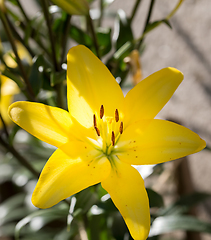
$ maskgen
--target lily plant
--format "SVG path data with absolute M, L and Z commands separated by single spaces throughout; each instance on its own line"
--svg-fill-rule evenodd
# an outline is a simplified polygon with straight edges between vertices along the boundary
M 132 237 L 136 240 L 143 240 L 147 238 L 150 227 L 150 218 L 149 203 L 143 180 L 140 174 L 132 165 L 158 164 L 186 156 L 202 150 L 205 146 L 205 142 L 197 134 L 182 126 L 166 120 L 154 119 L 171 97 L 183 79 L 183 74 L 175 68 L 165 68 L 151 75 L 139 83 L 124 96 L 118 83 L 103 63 L 86 47 L 80 45 L 70 49 L 67 56 L 67 95 L 68 111 L 39 103 L 23 101 L 13 103 L 9 109 L 9 115 L 13 121 L 34 136 L 58 148 L 49 159 L 44 167 L 32 196 L 32 203 L 39 208 L 48 208 L 90 186 L 101 183 L 103 188 L 109 193 L 112 200 L 124 219 Z

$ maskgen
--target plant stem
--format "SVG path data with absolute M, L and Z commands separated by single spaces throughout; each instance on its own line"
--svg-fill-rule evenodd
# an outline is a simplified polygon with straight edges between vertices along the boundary
M 144 29 L 142 35 L 143 36 L 147 27 L 147 26 L 149 23 L 153 8 L 155 1 L 156 0 L 151 0 L 151 1 L 147 17 L 147 20 L 146 18 Z M 139 49 L 144 39 L 144 38 L 141 37 L 140 39 L 141 39 L 137 45 L 137 49 Z
M 98 23 L 99 28 L 101 26 L 104 12 L 104 5 L 103 7 L 104 1 L 102 0 L 100 0 L 100 15 Z
M 7 150 L 13 154 L 13 155 L 19 162 L 20 163 L 25 167 L 37 178 L 39 177 L 39 171 L 38 173 L 36 169 L 34 169 L 34 168 L 22 155 L 21 156 L 14 147 L 10 145 L 0 136 L 0 142 Z
M 45 18 L 48 30 L 51 46 L 52 52 L 52 58 L 55 70 L 55 71 L 59 71 L 60 70 L 57 62 L 56 56 L 55 43 L 53 33 L 51 27 L 51 23 L 48 9 L 48 5 L 47 0 L 42 0 L 41 2 L 43 9 L 43 11 Z
M 61 109 L 66 109 L 65 99 L 64 96 L 65 96 L 63 83 L 59 83 L 55 85 L 55 89 L 57 93 L 57 101 L 58 107 L 63 108 Z
M 100 59 L 99 49 L 99 45 L 98 45 L 96 33 L 94 28 L 93 21 L 91 18 L 90 14 L 88 14 L 87 18 L 89 26 L 90 26 L 90 30 L 92 35 L 93 41 L 95 47 L 96 53 L 98 58 Z
M 137 11 L 139 6 L 141 2 L 141 0 L 137 0 L 132 11 L 130 19 L 130 23 L 132 23 L 133 20 Z
M 64 25 L 64 30 L 63 37 L 61 43 L 62 52 L 61 57 L 61 61 L 60 63 L 62 64 L 64 60 L 66 52 L 66 48 L 68 37 L 69 32 L 71 24 L 70 19 L 71 21 L 71 15 L 67 15 Z
M 22 38 L 16 30 L 8 18 L 7 17 L 7 21 L 9 25 L 9 26 L 11 29 L 11 30 L 16 38 L 17 38 L 17 40 L 21 42 L 26 48 L 32 57 L 36 56 L 35 55 L 32 50 L 28 45 L 29 44 L 26 44 Z
M 6 125 L 2 116 L 0 112 L 0 121 L 2 122 L 3 128 L 7 138 L 9 138 L 9 133 L 8 133 Z
M 176 12 L 184 0 L 179 0 L 179 1 L 175 7 L 171 12 L 166 18 L 166 20 L 169 20 Z
M 23 8 L 19 0 L 16 0 L 17 3 L 24 17 L 26 22 L 29 22 L 30 21 L 27 15 L 26 14 L 26 13 Z
M 7 21 L 7 19 L 4 12 L 2 11 L 0 11 L 0 17 L 2 21 L 4 28 L 9 40 L 12 47 L 14 53 L 16 57 L 17 62 L 24 81 L 26 85 L 27 90 L 29 94 L 29 99 L 33 101 L 35 101 L 35 94 L 34 96 L 33 90 L 31 86 L 28 78 L 24 68 L 18 54 L 14 38 L 9 25 Z
M 46 54 L 50 60 L 52 59 L 51 55 L 40 39 L 35 39 L 36 35 L 36 31 L 33 27 L 31 33 L 30 37 Z M 20 27 L 22 30 L 24 32 L 26 28 L 25 24 L 22 22 L 20 22 Z M 21 42 L 24 43 L 23 38 Z

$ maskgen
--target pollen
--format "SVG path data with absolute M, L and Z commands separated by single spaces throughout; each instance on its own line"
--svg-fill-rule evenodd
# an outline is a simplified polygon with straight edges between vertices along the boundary
M 116 109 L 115 112 L 115 121 L 118 122 L 119 120 L 119 116 L 118 109 Z
M 100 112 L 100 118 L 102 119 L 104 115 L 104 109 L 103 105 L 101 105 Z
M 113 130 L 112 133 L 111 138 L 112 146 L 116 145 L 115 144 L 115 135 Z

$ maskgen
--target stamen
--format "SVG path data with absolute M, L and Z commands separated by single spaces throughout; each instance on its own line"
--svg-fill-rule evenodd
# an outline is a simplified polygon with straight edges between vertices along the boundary
M 119 120 L 119 116 L 118 109 L 116 109 L 115 112 L 115 119 L 117 123 Z
M 94 113 L 93 118 L 94 127 L 97 127 L 97 123 L 95 114 Z
M 104 115 L 104 109 L 103 105 L 101 105 L 100 110 L 100 118 L 102 119 Z
M 96 126 L 94 127 L 98 136 L 100 136 L 100 131 Z
M 123 132 L 123 122 L 121 122 L 120 124 L 119 131 L 121 135 Z
M 113 130 L 112 132 L 111 138 L 112 144 L 113 147 L 115 144 L 115 135 Z

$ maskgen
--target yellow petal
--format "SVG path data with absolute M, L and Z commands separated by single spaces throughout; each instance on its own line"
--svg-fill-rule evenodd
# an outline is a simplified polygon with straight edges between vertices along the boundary
M 147 121 L 141 121 L 128 127 L 122 135 L 118 143 L 116 148 L 119 153 L 116 153 L 122 161 L 132 164 L 136 165 L 149 164 L 156 164 L 176 159 L 201 151 L 206 145 L 205 141 L 200 138 L 197 134 L 186 128 L 180 125 L 168 121 L 155 119 L 149 122 Z
M 121 112 L 124 97 L 120 87 L 104 64 L 87 48 L 80 45 L 75 47 L 71 48 L 67 56 L 67 83 L 68 105 L 69 111 L 71 115 L 75 118 L 84 126 L 88 128 L 93 127 L 93 113 L 100 115 L 100 108 L 103 104 L 106 116 L 114 116 L 115 109 L 117 109 Z
M 11 123 L 12 123 L 12 122 L 9 117 L 8 114 L 8 108 L 11 103 L 13 99 L 13 96 L 11 95 L 3 95 L 1 96 L 0 105 L 0 112 L 3 119 L 6 125 L 7 125 Z M 3 125 L 1 119 L 0 122 L 0 129 L 1 129 Z
M 107 177 L 110 171 L 110 163 L 105 157 L 98 160 L 95 160 L 96 155 L 100 153 L 92 148 L 87 144 L 83 142 L 76 142 L 73 141 L 63 146 L 62 147 L 64 151 L 57 149 L 47 162 L 42 172 L 32 197 L 32 201 L 34 205 L 40 208 L 48 208 L 56 204 L 60 201 L 88 187 L 98 183 L 102 180 Z M 67 155 L 67 151 L 69 154 Z
M 74 125 L 72 121 L 68 112 L 59 108 L 53 107 L 38 103 L 29 102 L 23 101 L 25 102 L 16 102 L 12 104 L 9 108 L 9 116 L 16 124 L 20 126 L 31 134 L 40 139 L 48 143 L 58 147 L 70 140 L 75 138 L 73 137 Z
M 6 77 L 7 76 L 0 75 L 0 81 L 1 85 L 0 94 L 0 112 L 2 117 L 4 121 L 7 125 L 11 123 L 12 123 L 9 117 L 8 112 L 9 105 L 12 103 L 13 99 L 13 95 L 19 93 L 19 89 L 16 83 L 12 80 Z M 0 130 L 2 127 L 2 123 L 0 119 Z
M 125 98 L 124 107 L 125 105 L 124 113 L 125 117 L 124 122 L 125 127 L 133 123 L 143 119 L 150 119 L 154 118 L 163 107 L 169 100 L 183 79 L 183 74 L 174 68 L 166 68 L 154 73 L 143 80 L 132 89 L 128 93 Z
M 7 95 L 11 95 L 18 94 L 20 92 L 18 87 L 16 83 L 14 81 L 3 75 L 0 75 L 1 85 L 1 97 Z
M 148 197 L 144 186 L 144 182 L 137 170 L 129 165 L 119 161 L 120 160 L 115 160 L 115 167 L 111 171 L 109 177 L 102 181 L 102 186 L 110 195 L 115 205 L 119 210 L 127 225 L 132 237 L 136 240 L 145 240 L 148 236 L 150 225 L 150 217 Z

